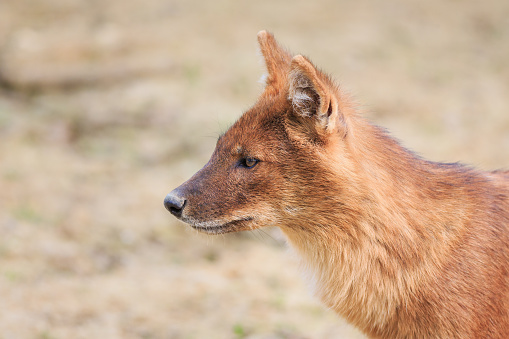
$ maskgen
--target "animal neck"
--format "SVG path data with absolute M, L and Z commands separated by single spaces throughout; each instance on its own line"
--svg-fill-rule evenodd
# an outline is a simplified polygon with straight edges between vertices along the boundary
M 371 136 L 362 140 L 354 140 L 349 148 L 351 165 L 350 178 L 339 177 L 342 187 L 333 188 L 342 193 L 332 201 L 326 216 L 320 216 L 296 227 L 281 227 L 290 243 L 300 255 L 305 270 L 310 276 L 317 294 L 326 304 L 355 325 L 361 328 L 385 332 L 407 306 L 443 265 L 444 251 L 462 235 L 464 222 L 468 217 L 467 206 L 469 202 L 461 198 L 463 188 L 449 180 L 448 170 L 416 157 L 375 126 L 366 125 L 362 134 Z M 349 189 L 344 189 L 345 181 Z

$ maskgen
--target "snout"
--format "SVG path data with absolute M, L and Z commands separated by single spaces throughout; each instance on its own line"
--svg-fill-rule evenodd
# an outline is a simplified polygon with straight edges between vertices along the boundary
M 181 218 L 183 210 L 185 207 L 187 201 L 186 200 L 177 190 L 174 190 L 165 197 L 164 201 L 164 205 L 167 210 L 177 218 Z

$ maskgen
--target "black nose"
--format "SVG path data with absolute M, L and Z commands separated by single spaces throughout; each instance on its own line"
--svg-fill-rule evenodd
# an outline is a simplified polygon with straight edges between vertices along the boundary
M 185 206 L 187 200 L 179 196 L 173 192 L 171 192 L 165 197 L 164 201 L 164 205 L 167 210 L 179 219 L 182 215 L 182 211 Z

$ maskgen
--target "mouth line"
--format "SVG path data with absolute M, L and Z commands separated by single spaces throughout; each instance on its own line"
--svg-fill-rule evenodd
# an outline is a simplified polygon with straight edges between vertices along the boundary
M 203 232 L 209 234 L 218 234 L 227 233 L 235 231 L 235 227 L 240 225 L 245 222 L 247 222 L 253 220 L 253 218 L 251 217 L 248 217 L 244 218 L 231 221 L 221 225 L 215 226 L 206 226 L 192 225 L 191 223 L 191 227 L 201 232 Z

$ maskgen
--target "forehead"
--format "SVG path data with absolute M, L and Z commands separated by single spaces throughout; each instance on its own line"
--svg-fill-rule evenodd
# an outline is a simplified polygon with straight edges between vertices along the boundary
M 266 100 L 259 100 L 256 105 L 246 112 L 234 123 L 230 129 L 219 138 L 218 143 L 222 148 L 226 149 L 235 154 L 242 154 L 259 145 L 269 147 L 273 144 L 281 141 L 285 134 L 284 119 L 287 109 L 276 99 Z

